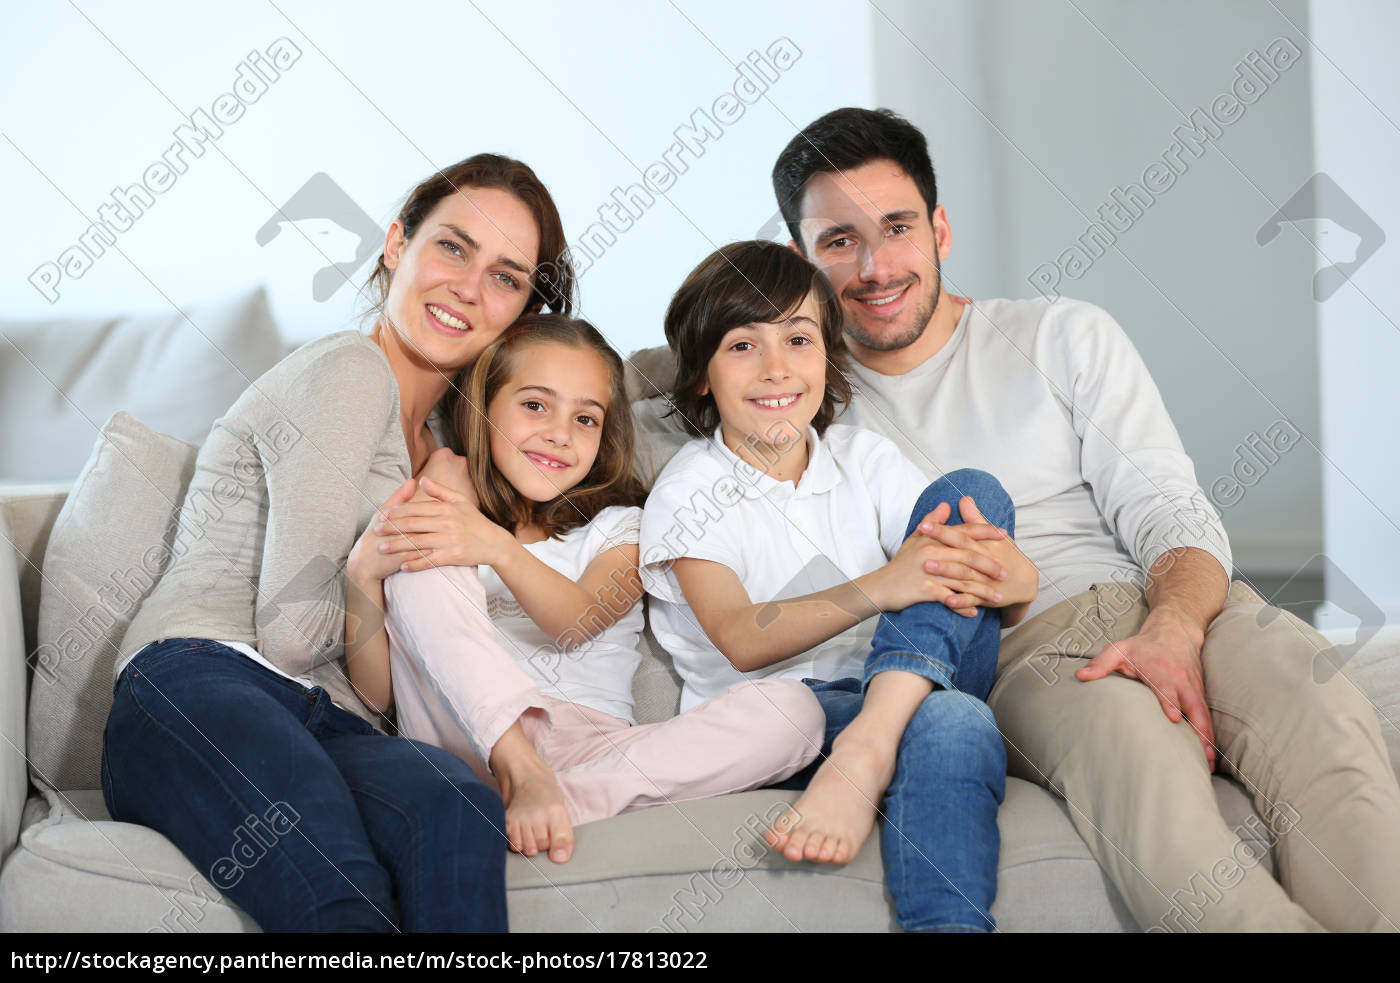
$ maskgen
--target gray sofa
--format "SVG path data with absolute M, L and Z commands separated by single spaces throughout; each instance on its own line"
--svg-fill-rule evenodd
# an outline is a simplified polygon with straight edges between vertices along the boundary
M 75 931 L 249 931 L 257 928 L 162 836 L 147 828 L 110 821 L 95 779 L 101 720 L 110 701 L 110 672 L 87 671 L 85 661 L 102 655 L 79 651 L 61 674 L 50 673 L 40 652 L 40 604 L 68 590 L 79 559 L 50 548 L 51 534 L 70 493 L 83 502 L 70 482 L 0 486 L 0 775 L 0 929 L 12 932 Z M 564 866 L 512 855 L 508 865 L 510 918 L 514 931 L 894 931 L 891 899 L 884 888 L 878 840 L 872 838 L 853 862 L 838 868 L 791 863 L 763 848 L 757 834 L 796 793 L 757 791 L 698 802 L 656 807 L 580 827 L 575 858 Z M 1039 787 L 1011 778 L 999 817 L 1002 836 L 999 895 L 993 911 L 1004 931 L 1132 931 L 1138 928 L 1073 827 L 1063 802 Z M 1400 629 L 1386 629 L 1357 652 L 1347 667 L 1385 719 L 1400 722 Z M 677 711 L 680 685 L 668 658 L 647 635 L 649 646 L 634 682 L 638 720 L 661 720 Z M 1251 837 L 1253 808 L 1239 784 L 1216 777 L 1216 795 L 1229 825 Z M 126 514 L 75 516 L 112 527 L 112 546 L 142 522 L 164 525 L 170 511 L 146 517 L 134 503 Z M 1400 733 L 1393 722 L 1385 728 L 1392 761 L 1400 761 Z M 51 639 L 65 624 L 47 627 Z
M 756 832 L 793 793 L 757 791 L 710 800 L 648 809 L 580 827 L 575 859 L 564 865 L 512 856 L 508 866 L 510 918 L 515 931 L 887 931 L 895 928 L 876 840 L 869 841 L 856 860 L 840 869 L 794 864 L 759 848 Z M 31 783 L 25 759 L 29 653 L 34 652 L 48 536 L 67 494 L 63 486 L 27 486 L 0 491 L 0 531 L 12 549 L 0 550 L 0 668 L 3 675 L 0 764 L 0 929 L 7 931 L 247 931 L 256 928 L 247 916 L 218 893 L 169 841 L 152 830 L 109 820 L 99 788 L 42 788 Z M 1004 931 L 1135 931 L 1136 925 L 1071 824 L 1064 803 L 1039 787 L 1011 778 L 1000 818 L 1002 845 L 999 894 L 993 912 Z M 1400 719 L 1400 631 L 1390 630 L 1372 640 L 1352 661 L 1351 673 L 1391 719 Z M 666 657 L 652 648 L 639 671 L 635 685 L 639 720 L 661 719 L 678 708 L 679 685 Z M 1216 777 L 1217 797 L 1230 826 L 1244 830 L 1253 809 L 1240 785 Z M 1392 757 L 1400 752 L 1388 727 Z

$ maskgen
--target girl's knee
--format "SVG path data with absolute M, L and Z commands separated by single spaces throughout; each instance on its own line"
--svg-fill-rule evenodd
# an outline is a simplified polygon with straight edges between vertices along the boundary
M 744 704 L 742 711 L 748 721 L 759 724 L 769 733 L 791 736 L 795 734 L 809 742 L 813 741 L 820 747 L 825 731 L 825 715 L 817 698 L 808 686 L 794 679 L 763 679 L 741 684 Z

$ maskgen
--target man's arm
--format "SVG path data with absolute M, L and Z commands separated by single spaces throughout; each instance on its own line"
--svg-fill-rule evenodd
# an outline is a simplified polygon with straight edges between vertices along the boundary
M 1046 323 L 1054 378 L 1068 400 L 1081 444 L 1081 466 L 1105 520 L 1146 574 L 1149 615 L 1137 636 L 1107 646 L 1077 677 L 1098 680 L 1113 670 L 1151 685 L 1169 721 L 1188 720 L 1202 741 L 1208 763 L 1214 765 L 1213 735 L 1200 660 L 1205 631 L 1224 603 L 1232 557 L 1222 522 L 1196 482 L 1195 472 L 1144 362 L 1114 320 L 1095 306 L 1071 301 L 1047 310 Z

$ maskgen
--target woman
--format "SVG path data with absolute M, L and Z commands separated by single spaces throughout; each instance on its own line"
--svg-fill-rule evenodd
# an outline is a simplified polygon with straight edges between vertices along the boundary
M 379 610 L 352 591 L 347 604 L 343 572 L 349 552 L 376 553 L 379 538 L 365 528 L 378 511 L 411 498 L 415 478 L 441 440 L 434 428 L 460 395 L 452 380 L 525 311 L 570 312 L 573 284 L 560 218 L 546 189 L 524 163 L 480 154 L 437 173 L 414 189 L 391 228 L 369 285 L 380 293 L 379 315 L 370 336 L 345 331 L 307 344 L 256 381 L 213 428 L 198 458 L 175 540 L 184 545 L 138 613 L 124 638 L 103 750 L 103 792 L 112 817 L 162 831 L 219 888 L 268 931 L 505 931 L 503 804 L 458 758 L 431 746 L 385 735 L 346 679 L 345 658 L 381 627 Z M 399 568 L 386 559 L 380 577 Z

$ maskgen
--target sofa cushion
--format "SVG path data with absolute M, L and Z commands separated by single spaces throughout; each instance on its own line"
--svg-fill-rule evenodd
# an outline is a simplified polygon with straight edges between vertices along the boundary
M 175 518 L 194 469 L 196 446 L 153 431 L 123 411 L 109 419 L 55 522 L 45 551 L 36 648 L 29 660 L 33 673 L 29 706 L 28 754 L 32 778 L 43 788 L 98 789 L 102 735 L 112 698 L 112 672 L 121 640 L 137 608 L 161 575 L 175 529 Z
M 884 886 L 878 834 L 843 868 L 793 863 L 761 847 L 760 830 L 796 798 L 798 793 L 762 790 L 641 810 L 579 827 L 575 857 L 565 866 L 512 854 L 507 863 L 508 906 L 513 932 L 597 931 L 722 932 L 743 931 L 888 931 L 895 928 L 890 899 Z M 20 844 L 0 875 L 0 931 L 254 931 L 257 925 L 227 900 L 160 834 L 140 826 L 110 821 L 98 792 L 48 793 L 29 802 Z M 998 898 L 992 910 L 1002 931 L 1131 931 L 1135 927 L 1123 904 L 1073 828 L 1062 802 L 1029 783 L 1010 778 L 999 818 L 1002 835 Z M 1216 780 L 1217 795 L 1229 792 L 1223 780 Z
M 25 827 L 18 847 L 0 875 L 0 932 L 256 932 L 256 923 L 240 909 L 226 900 L 166 837 L 146 827 L 109 820 L 99 791 L 60 793 L 49 791 L 30 800 L 25 812 Z
M 186 312 L 140 317 L 0 323 L 0 332 L 9 343 L 0 346 L 0 481 L 71 481 L 86 460 L 101 423 L 118 410 L 128 411 L 158 430 L 192 442 L 203 442 L 212 424 L 254 380 L 279 360 L 285 350 L 261 287 L 229 300 L 192 307 Z

